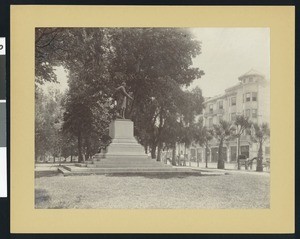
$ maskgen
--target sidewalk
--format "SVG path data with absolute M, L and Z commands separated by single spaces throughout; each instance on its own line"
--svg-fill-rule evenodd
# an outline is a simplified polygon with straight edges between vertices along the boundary
M 269 175 L 270 173 L 270 171 L 257 172 L 256 169 L 256 165 L 254 164 L 252 168 L 252 170 L 245 170 L 245 168 L 243 166 L 240 171 L 239 169 L 238 171 L 236 163 L 225 163 L 225 169 L 217 169 L 217 163 L 208 163 L 208 168 L 205 168 L 205 163 L 199 163 L 199 167 L 197 167 L 197 163 L 195 162 L 190 162 L 192 163 L 186 162 L 186 166 L 175 166 L 178 167 L 186 167 L 190 168 L 194 170 L 199 170 L 205 172 L 212 172 L 210 173 L 216 172 L 223 173 L 227 173 L 232 174 L 230 173 L 255 174 L 260 174 Z

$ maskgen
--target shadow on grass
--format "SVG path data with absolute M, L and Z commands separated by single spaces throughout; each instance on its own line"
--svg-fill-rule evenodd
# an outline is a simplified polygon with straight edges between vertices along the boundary
M 60 172 L 56 171 L 35 171 L 35 178 L 48 177 L 56 176 L 60 174 Z
M 50 200 L 50 196 L 48 194 L 46 190 L 42 189 L 35 189 L 35 205 L 37 206 L 42 203 L 46 203 Z
M 104 176 L 111 177 L 142 177 L 152 179 L 160 179 L 179 178 L 195 177 L 208 176 L 219 176 L 217 175 L 201 175 L 201 173 L 197 172 L 188 172 L 190 173 L 184 172 L 179 172 L 173 173 L 175 172 L 169 173 L 165 173 L 167 172 L 162 173 L 163 172 L 159 173 L 123 173 L 107 174 Z

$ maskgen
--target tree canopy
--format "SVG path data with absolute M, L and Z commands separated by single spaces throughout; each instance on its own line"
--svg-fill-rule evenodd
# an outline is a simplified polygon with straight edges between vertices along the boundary
M 193 58 L 201 53 L 201 43 L 195 39 L 190 30 L 185 28 L 36 28 L 36 81 L 37 85 L 50 81 L 55 82 L 54 66 L 63 65 L 69 72 L 69 89 L 65 96 L 62 106 L 64 112 L 63 117 L 62 130 L 63 134 L 77 139 L 77 149 L 79 160 L 83 160 L 83 153 L 88 158 L 99 150 L 100 144 L 109 144 L 108 129 L 109 122 L 117 115 L 112 100 L 112 96 L 115 90 L 122 82 L 126 82 L 127 91 L 131 93 L 134 99 L 128 107 L 127 117 L 131 118 L 135 124 L 135 133 L 139 141 L 154 154 L 157 148 L 159 153 L 163 145 L 167 146 L 174 145 L 174 139 L 178 142 L 190 143 L 196 114 L 201 113 L 203 100 L 201 89 L 197 88 L 189 91 L 183 89 L 188 86 L 196 79 L 201 77 L 205 72 L 193 66 Z

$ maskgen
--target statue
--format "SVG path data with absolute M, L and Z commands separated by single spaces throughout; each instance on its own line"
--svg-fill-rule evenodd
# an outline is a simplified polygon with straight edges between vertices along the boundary
M 126 83 L 124 82 L 122 82 L 122 85 L 116 88 L 116 90 L 114 94 L 114 98 L 117 103 L 118 116 L 124 119 L 125 119 L 125 115 L 127 104 L 127 98 L 128 98 L 132 100 L 134 99 L 126 92 L 125 86 L 126 88 Z

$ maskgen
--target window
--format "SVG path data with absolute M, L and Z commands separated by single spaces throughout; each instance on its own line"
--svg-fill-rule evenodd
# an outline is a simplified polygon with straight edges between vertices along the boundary
M 252 92 L 252 101 L 257 101 L 257 92 Z
M 219 117 L 219 123 L 223 120 L 223 116 L 219 116 L 218 119 Z
M 246 109 L 248 110 L 245 110 L 245 117 L 251 118 L 250 117 L 250 109 Z
M 249 83 L 253 82 L 253 78 L 251 77 L 249 77 Z
M 251 93 L 246 93 L 246 102 L 250 102 L 251 100 Z
M 231 121 L 235 121 L 236 117 L 236 113 L 231 113 Z
M 249 158 L 249 147 L 247 144 L 246 146 L 242 146 L 240 147 L 241 151 L 241 155 L 246 155 L 247 158 Z
M 231 100 L 231 105 L 234 106 L 236 105 L 236 97 L 232 97 Z
M 213 125 L 213 119 L 211 118 L 209 118 L 209 127 L 212 127 Z
M 252 118 L 257 118 L 257 111 L 258 110 L 254 109 L 252 111 Z
M 209 113 L 213 113 L 213 105 L 211 103 L 209 106 Z
M 223 109 L 223 101 L 219 101 L 219 109 Z

